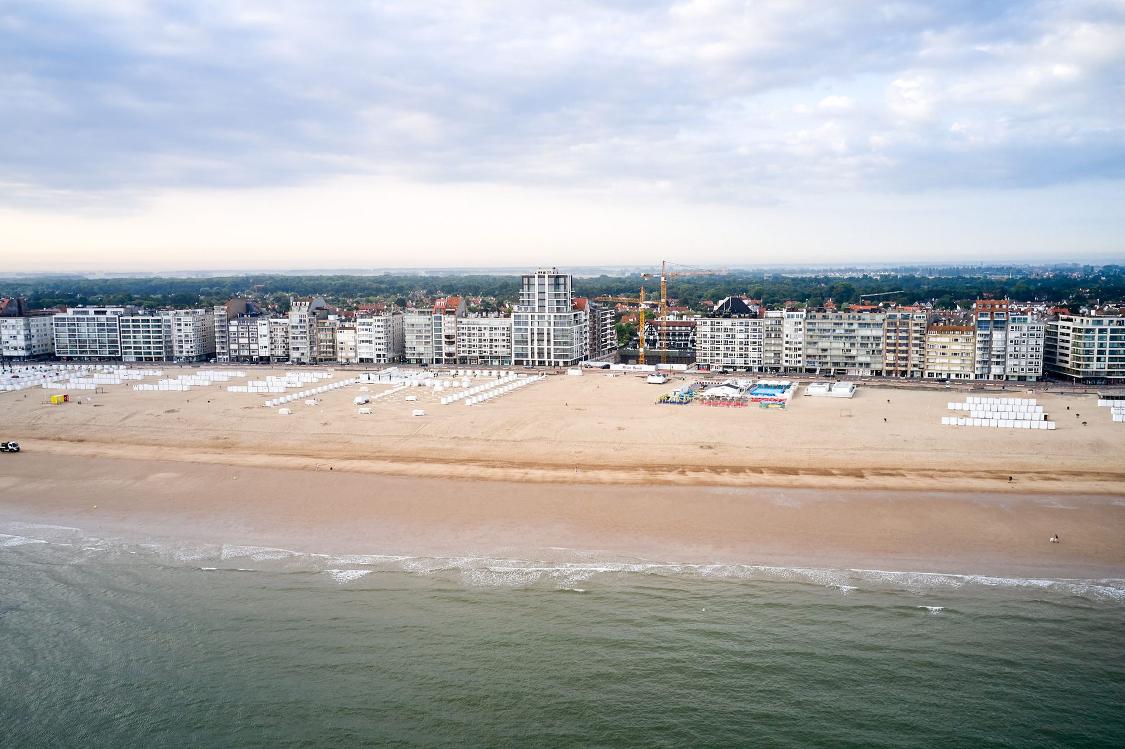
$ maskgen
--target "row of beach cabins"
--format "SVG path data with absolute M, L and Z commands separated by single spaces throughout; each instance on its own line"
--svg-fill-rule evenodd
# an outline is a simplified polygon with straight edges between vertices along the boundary
M 995 398 L 972 396 L 966 398 L 964 402 L 948 402 L 947 407 L 949 411 L 968 412 L 968 416 L 946 416 L 941 418 L 941 423 L 946 426 L 1052 430 L 1056 429 L 1056 422 L 1048 420 L 1043 408 L 1035 399 L 1013 398 Z

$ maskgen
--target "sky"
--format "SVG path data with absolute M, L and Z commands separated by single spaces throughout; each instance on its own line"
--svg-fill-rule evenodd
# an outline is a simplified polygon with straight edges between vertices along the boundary
M 659 264 L 661 259 L 702 267 L 787 263 L 1119 260 L 1125 257 L 1125 0 L 863 2 L 856 0 L 606 0 L 471 0 L 290 2 L 286 0 L 3 0 L 0 4 L 0 271 L 256 269 Z

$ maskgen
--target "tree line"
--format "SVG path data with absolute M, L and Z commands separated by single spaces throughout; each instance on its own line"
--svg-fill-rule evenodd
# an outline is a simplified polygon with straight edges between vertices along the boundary
M 142 277 L 126 278 L 39 277 L 0 279 L 0 296 L 25 296 L 33 308 L 86 305 L 135 305 L 147 307 L 187 307 L 222 303 L 233 297 L 244 296 L 264 301 L 270 308 L 286 310 L 289 296 L 319 295 L 339 306 L 381 301 L 401 306 L 451 294 L 486 297 L 486 309 L 517 301 L 520 281 L 519 276 L 466 274 L 388 275 L 239 275 L 205 278 Z M 746 295 L 773 307 L 788 301 L 816 306 L 831 298 L 838 304 L 862 302 L 867 295 L 880 294 L 875 300 L 901 303 L 930 302 L 941 308 L 967 307 L 974 299 L 990 297 L 1076 306 L 1125 300 L 1125 268 L 1116 265 L 1078 271 L 999 275 L 967 275 L 962 269 L 948 275 L 888 274 L 858 273 L 854 275 L 801 275 L 755 272 L 740 272 L 669 279 L 669 296 L 695 311 L 729 295 Z M 643 285 L 648 299 L 659 295 L 659 280 L 632 275 L 575 277 L 575 291 L 579 296 L 636 296 Z

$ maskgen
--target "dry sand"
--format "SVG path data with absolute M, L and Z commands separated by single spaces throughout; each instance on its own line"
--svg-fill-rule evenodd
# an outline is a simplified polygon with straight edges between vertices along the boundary
M 954 391 L 863 387 L 852 401 L 798 396 L 788 410 L 654 405 L 657 395 L 674 387 L 649 385 L 639 377 L 591 374 L 581 377 L 557 376 L 481 406 L 442 405 L 424 388 L 415 389 L 419 402 L 405 402 L 402 394 L 372 404 L 372 415 L 358 415 L 352 401 L 359 391 L 353 386 L 323 396 L 315 408 L 296 403 L 292 417 L 261 406 L 263 396 L 227 392 L 219 385 L 183 393 L 133 391 L 126 386 L 107 386 L 105 394 L 77 395 L 83 404 L 46 405 L 46 390 L 0 394 L 5 433 L 39 452 L 285 467 L 333 466 L 337 469 L 402 475 L 555 482 L 667 484 L 1110 494 L 1125 495 L 1125 432 L 1092 397 L 1034 393 L 1058 425 L 1057 431 L 942 427 L 947 402 L 962 397 Z M 411 417 L 414 407 L 425 408 L 426 417 Z
M 1091 397 L 1035 393 L 1059 426 L 1056 432 L 942 427 L 939 421 L 956 392 L 862 387 L 854 400 L 796 398 L 788 410 L 654 405 L 658 395 L 678 383 L 655 387 L 634 376 L 557 376 L 482 406 L 442 405 L 425 388 L 412 390 L 420 401 L 406 402 L 401 394 L 373 403 L 373 415 L 356 414 L 356 386 L 323 395 L 316 407 L 297 402 L 288 418 L 260 405 L 265 397 L 208 386 L 185 393 L 133 391 L 126 386 L 108 386 L 103 394 L 73 394 L 84 402 L 50 407 L 44 391 L 0 394 L 1 438 L 21 440 L 25 453 L 0 456 L 0 520 L 43 519 L 122 536 L 156 535 L 340 553 L 477 554 L 542 558 L 558 548 L 671 561 L 762 563 L 1076 576 L 1123 574 L 1125 567 L 1125 433 Z M 1052 532 L 1062 535 L 1064 544 L 1046 544 Z

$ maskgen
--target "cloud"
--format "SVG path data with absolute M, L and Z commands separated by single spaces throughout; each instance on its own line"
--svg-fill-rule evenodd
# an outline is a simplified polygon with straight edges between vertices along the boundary
M 100 207 L 157 189 L 268 188 L 359 176 L 433 183 L 486 183 L 583 191 L 613 183 L 697 201 L 770 204 L 809 190 L 895 192 L 961 188 L 1004 189 L 1125 177 L 1125 7 L 1119 2 L 892 2 L 781 0 L 749 4 L 732 0 L 673 2 L 553 0 L 531 4 L 505 0 L 312 4 L 287 0 L 266 2 L 78 1 L 53 3 L 17 2 L 0 11 L 0 185 L 0 204 Z

